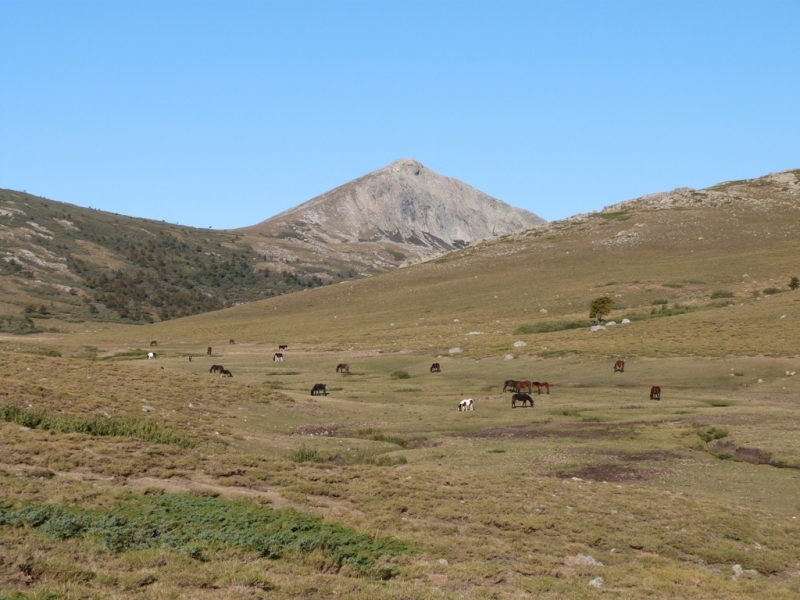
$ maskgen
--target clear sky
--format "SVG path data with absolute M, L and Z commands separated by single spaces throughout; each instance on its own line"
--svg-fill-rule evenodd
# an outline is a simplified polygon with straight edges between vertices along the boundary
M 652 192 L 687 186 L 695 188 L 800 167 L 800 2 L 670 1 L 372 1 L 74 1 L 0 0 L 0 186 L 108 211 L 202 227 L 229 228 L 254 224 L 399 158 L 415 158 L 434 171 L 460 179 L 500 199 L 554 220 Z

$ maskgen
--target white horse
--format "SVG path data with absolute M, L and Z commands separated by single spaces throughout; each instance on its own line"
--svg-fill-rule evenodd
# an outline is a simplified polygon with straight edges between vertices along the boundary
M 470 410 L 474 411 L 474 404 L 473 399 L 469 398 L 471 399 L 466 399 L 462 400 L 459 404 L 459 411 L 465 411 Z
M 149 352 L 147 355 L 147 360 L 154 359 L 158 358 L 155 352 Z

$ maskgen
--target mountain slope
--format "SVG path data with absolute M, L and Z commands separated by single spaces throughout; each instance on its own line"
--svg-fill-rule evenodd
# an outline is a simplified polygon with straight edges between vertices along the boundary
M 516 232 L 543 224 L 544 220 L 527 211 L 512 207 L 458 180 L 442 176 L 411 159 L 402 159 L 339 187 L 250 228 L 241 230 L 259 253 L 276 258 L 302 261 L 307 255 L 325 256 L 333 263 L 359 264 L 363 273 L 372 273 L 434 256 L 494 236 Z
M 375 277 L 236 308 L 159 327 L 153 335 L 206 339 L 278 340 L 331 347 L 378 348 L 385 351 L 429 348 L 434 355 L 459 346 L 467 353 L 582 351 L 615 354 L 703 353 L 707 356 L 771 352 L 784 355 L 796 354 L 796 335 L 800 334 L 800 293 L 787 288 L 791 277 L 800 275 L 796 259 L 800 252 L 800 170 L 745 181 L 724 183 L 704 190 L 682 190 L 645 197 L 508 236 L 492 239 L 423 263 Z M 629 318 L 635 323 L 596 334 L 588 329 L 588 305 L 597 296 L 610 296 L 616 303 L 611 319 Z M 520 335 L 529 342 L 528 350 L 518 350 L 510 345 Z

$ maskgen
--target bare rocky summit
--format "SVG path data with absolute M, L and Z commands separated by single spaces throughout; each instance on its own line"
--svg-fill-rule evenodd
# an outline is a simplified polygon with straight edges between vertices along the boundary
M 458 180 L 437 174 L 415 160 L 402 159 L 330 191 L 244 231 L 271 239 L 253 243 L 258 252 L 290 262 L 303 260 L 312 252 L 336 261 L 362 263 L 363 274 L 423 260 L 486 238 L 513 233 L 544 224 L 544 220 L 530 212 L 510 206 Z

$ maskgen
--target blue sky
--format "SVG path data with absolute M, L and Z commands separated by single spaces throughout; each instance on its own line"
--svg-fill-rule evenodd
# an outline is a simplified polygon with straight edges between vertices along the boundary
M 254 224 L 399 158 L 413 157 L 434 171 L 460 179 L 500 199 L 554 220 L 645 194 L 685 186 L 697 188 L 800 166 L 800 2 L 668 1 L 604 2 L 284 1 L 72 1 L 0 0 L 0 186 L 108 211 L 202 227 L 229 228 Z

